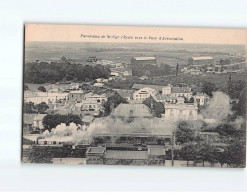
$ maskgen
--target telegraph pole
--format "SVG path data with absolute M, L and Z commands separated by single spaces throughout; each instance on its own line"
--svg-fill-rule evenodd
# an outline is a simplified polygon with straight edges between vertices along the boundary
M 174 151 L 175 137 L 175 131 L 173 131 L 172 134 L 172 143 L 171 154 L 172 162 L 172 166 L 174 166 Z

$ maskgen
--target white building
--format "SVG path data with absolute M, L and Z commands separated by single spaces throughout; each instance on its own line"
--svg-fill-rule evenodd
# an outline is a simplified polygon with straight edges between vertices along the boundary
M 105 93 L 101 94 L 95 94 L 91 92 L 86 94 L 85 93 L 84 100 L 95 100 L 99 103 L 103 103 L 107 101 L 107 97 Z
M 184 97 L 188 99 L 192 97 L 192 93 L 191 88 L 187 87 L 175 87 L 168 85 L 169 86 L 164 86 L 162 89 L 162 95 L 167 95 L 173 97 Z
M 43 119 L 47 114 L 36 114 L 33 120 L 33 125 L 34 129 L 43 129 L 44 128 L 43 125 L 43 121 L 42 123 Z
M 88 100 L 83 100 L 82 103 L 79 103 L 75 104 L 75 109 L 78 111 L 99 111 L 101 107 L 101 103 L 97 102 L 97 100 L 95 99 L 90 99 Z
M 97 87 L 103 87 L 104 85 L 104 83 L 96 83 L 92 86 Z
M 147 88 L 143 88 L 139 90 L 134 92 L 133 95 L 133 100 L 144 100 L 150 97 L 151 95 L 154 99 L 157 94 L 156 90 L 151 88 L 145 87 Z
M 42 92 L 25 92 L 24 95 L 24 101 L 27 102 L 33 102 L 34 104 L 38 104 L 44 102 L 48 104 L 49 103 L 55 103 L 56 101 L 63 100 L 67 100 L 68 96 L 68 93 L 58 93 Z
M 199 93 L 193 96 L 194 100 L 197 104 L 197 105 L 202 106 L 209 101 L 209 96 L 207 94 L 201 93 Z
M 176 103 L 165 103 L 165 118 L 173 120 L 197 120 L 198 109 L 196 104 L 192 103 L 184 103 L 184 98 L 182 97 L 178 97 Z

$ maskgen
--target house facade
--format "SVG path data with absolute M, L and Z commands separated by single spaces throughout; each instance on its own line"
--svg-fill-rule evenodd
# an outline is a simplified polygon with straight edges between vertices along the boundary
M 197 120 L 198 111 L 198 107 L 197 107 L 196 103 L 184 103 L 184 98 L 182 97 L 178 97 L 176 103 L 165 103 L 165 118 L 173 120 Z
M 144 100 L 150 97 L 151 96 L 155 98 L 155 97 L 157 94 L 156 90 L 151 88 L 145 87 L 147 88 L 144 88 L 134 92 L 133 95 L 133 100 Z

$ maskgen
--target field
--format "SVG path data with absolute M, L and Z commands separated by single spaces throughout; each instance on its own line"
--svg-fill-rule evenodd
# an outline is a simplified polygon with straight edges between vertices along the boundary
M 240 45 L 219 45 L 197 44 L 180 44 L 158 43 L 153 44 L 139 43 L 89 43 L 79 42 L 75 43 L 65 42 L 58 43 L 58 42 L 31 42 L 25 44 L 25 62 L 31 62 L 37 60 L 50 62 L 59 60 L 63 55 L 68 59 L 73 59 L 74 62 L 83 64 L 87 64 L 87 60 L 89 56 L 95 56 L 100 59 L 109 60 L 116 62 L 126 63 L 130 63 L 130 59 L 134 57 L 149 56 L 153 56 L 157 58 L 157 64 L 166 64 L 174 66 L 178 63 L 181 65 L 186 65 L 188 57 L 195 56 L 211 56 L 218 60 L 232 54 L 244 55 L 245 51 L 244 46 Z
M 205 81 L 210 82 L 215 84 L 217 88 L 222 89 L 226 88 L 229 78 L 229 74 L 219 74 L 221 75 L 213 74 L 208 74 L 204 76 L 200 75 L 195 75 L 183 74 L 185 75 L 172 76 L 168 76 L 163 78 L 143 80 L 145 81 L 143 81 L 138 78 L 134 77 L 130 77 L 125 81 L 119 80 L 115 80 L 108 83 L 107 86 L 114 88 L 125 89 L 131 89 L 134 84 L 137 83 L 144 84 L 161 85 L 165 85 L 170 84 L 174 85 L 181 84 L 185 84 L 191 86 L 196 90 L 200 88 L 197 87 L 201 85 L 199 84 Z M 231 77 L 232 82 L 233 81 L 242 80 L 246 81 L 246 74 L 234 73 L 233 73 Z

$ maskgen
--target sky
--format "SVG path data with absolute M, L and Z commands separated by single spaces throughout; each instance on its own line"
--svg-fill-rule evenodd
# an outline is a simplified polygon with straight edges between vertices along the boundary
M 130 26 L 101 26 L 83 25 L 41 24 L 25 24 L 25 42 L 42 41 L 67 42 L 132 42 L 155 43 L 191 43 L 214 44 L 242 44 L 247 45 L 247 30 L 243 29 L 236 29 L 192 28 L 156 27 Z

